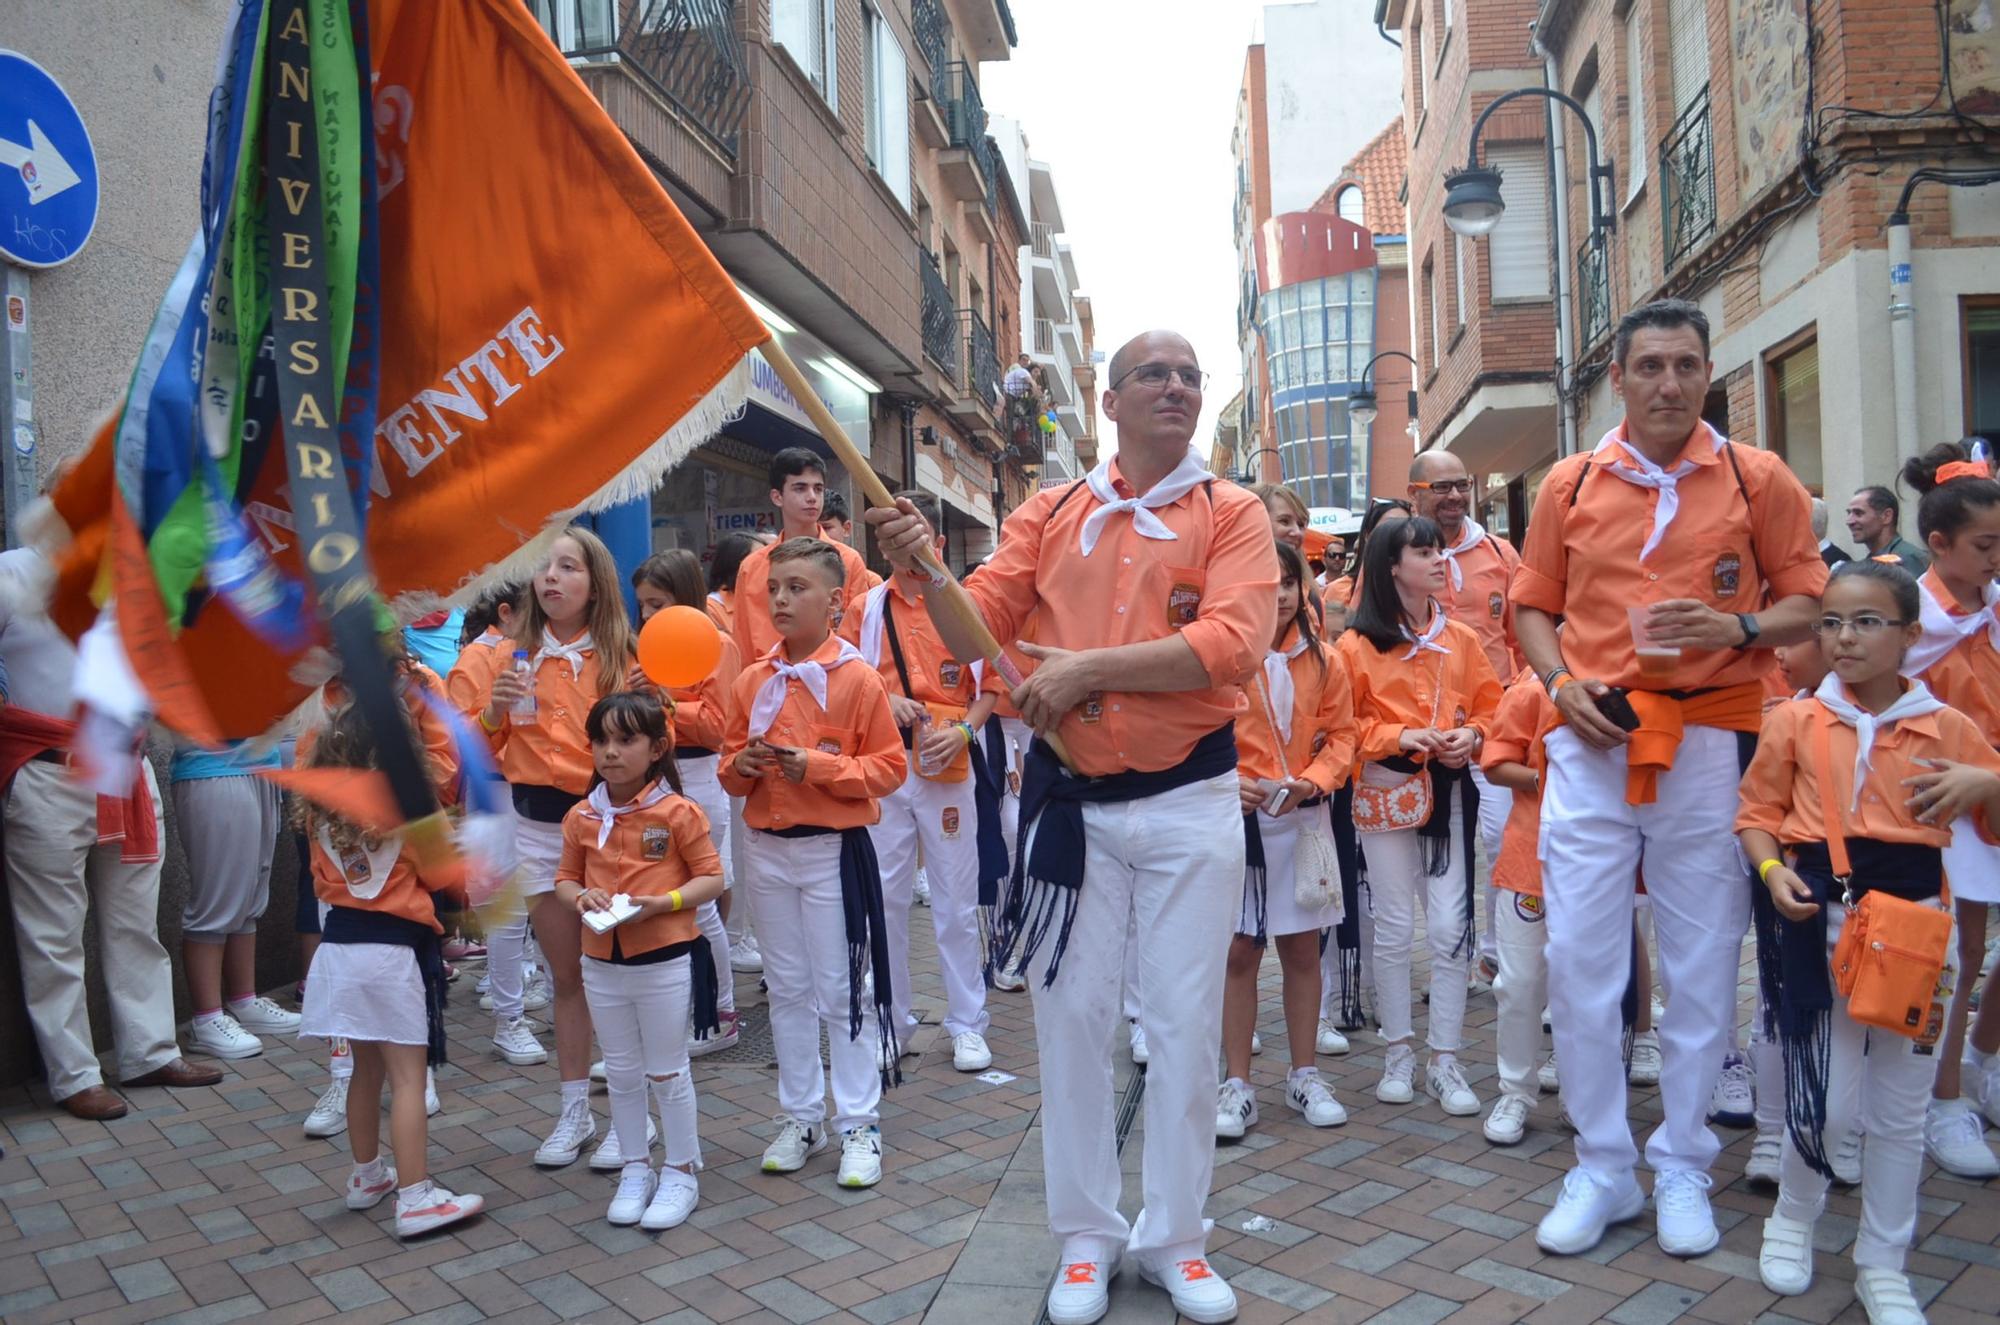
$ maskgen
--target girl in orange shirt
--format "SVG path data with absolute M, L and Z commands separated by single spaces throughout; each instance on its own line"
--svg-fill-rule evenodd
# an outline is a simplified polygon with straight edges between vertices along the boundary
M 1914 1038 L 1858 1023 L 1834 987 L 1827 959 L 1850 916 L 1842 894 L 1875 890 L 1940 909 L 1948 849 L 1964 833 L 1987 835 L 2000 808 L 2000 758 L 1971 720 L 1935 699 L 1923 684 L 1897 675 L 1905 653 L 1922 635 L 1918 587 L 1901 568 L 1865 560 L 1835 568 L 1815 628 L 1832 670 L 1812 699 L 1790 701 L 1765 716 L 1756 755 L 1742 779 L 1737 834 L 1763 882 L 1756 911 L 1760 986 L 1773 1008 L 1785 1065 L 1787 1134 L 1777 1206 L 1764 1224 L 1759 1273 L 1767 1290 L 1787 1296 L 1807 1292 L 1813 1277 L 1813 1226 L 1823 1208 L 1834 1145 L 1856 1120 L 1864 1123 L 1861 1221 L 1854 1243 L 1855 1291 L 1871 1321 L 1922 1321 L 1903 1264 L 1916 1232 L 1925 1102 L 1940 1061 Z M 1851 874 L 1839 880 L 1828 848 L 1829 822 L 1845 841 Z M 1940 986 L 1950 987 L 1953 965 L 1949 953 Z
M 698 685 L 666 688 L 673 705 L 671 716 L 674 758 L 683 794 L 702 810 L 716 852 L 727 853 L 731 830 L 731 805 L 718 777 L 719 752 L 727 722 L 730 694 L 741 668 L 732 637 L 722 635 L 722 655 L 714 672 Z M 698 558 L 686 549 L 674 549 L 649 557 L 631 575 L 642 625 L 663 608 L 680 605 L 700 608 L 705 597 Z M 733 875 L 723 854 L 723 893 L 698 907 L 695 920 L 709 946 L 717 973 L 731 972 L 731 946 L 726 924 L 732 904 Z M 689 1052 L 697 1057 L 736 1045 L 739 1035 L 732 980 L 722 973 L 718 992 L 720 1025 L 717 1034 L 695 1040 Z
M 1920 580 L 1922 633 L 1904 662 L 1904 674 L 1922 679 L 1938 699 L 1972 718 L 1993 745 L 2000 746 L 2000 551 L 2000 487 L 1983 446 L 1945 442 L 1904 464 L 1903 481 L 1921 494 L 1917 525 L 1933 560 Z M 1967 1036 L 1970 1001 L 1979 986 L 1985 950 L 1988 906 L 2000 901 L 2000 858 L 1961 831 L 1944 861 L 1956 907 L 1960 970 L 1967 973 L 1950 1008 L 1945 1033 L 1937 1051 L 1938 1073 L 1925 1130 L 1926 1150 L 1948 1172 L 1980 1180 L 2000 1174 L 2000 1161 L 1985 1141 L 1978 1106 L 2000 1126 L 2000 1065 L 1993 1059 L 2000 1042 L 2000 1003 L 1989 984 L 1974 1034 Z
M 1457 1063 L 1472 952 L 1472 836 L 1476 821 L 1476 792 L 1466 768 L 1477 755 L 1498 706 L 1502 688 L 1473 629 L 1446 617 L 1436 598 L 1448 576 L 1439 526 L 1424 517 L 1383 520 L 1370 536 L 1362 562 L 1359 602 L 1338 650 L 1352 677 L 1360 766 L 1355 782 L 1355 824 L 1364 836 L 1374 927 L 1373 958 L 1383 1036 L 1390 1046 L 1376 1094 L 1385 1103 L 1409 1103 L 1414 1097 L 1410 975 L 1415 937 L 1415 909 L 1422 898 L 1432 954 L 1426 1090 L 1450 1115 L 1474 1115 L 1481 1107 Z
M 580 917 L 612 910 L 621 899 L 637 911 L 605 932 L 584 929 L 582 977 L 599 1037 L 603 1041 L 614 1128 L 625 1162 L 607 1220 L 657 1231 L 683 1224 L 698 1202 L 694 1171 L 700 1167 L 696 1098 L 690 1075 L 688 1026 L 712 1026 L 717 978 L 693 914 L 723 892 L 722 865 L 700 809 L 683 794 L 665 710 L 652 692 L 628 691 L 597 701 L 586 718 L 595 771 L 591 793 L 564 818 L 556 895 Z M 649 1165 L 648 1090 L 659 1108 L 666 1164 L 656 1175 Z
M 572 1163 L 597 1130 L 589 1102 L 591 1024 L 581 982 L 579 915 L 553 896 L 565 816 L 588 792 L 593 772 L 584 721 L 596 701 L 623 688 L 636 657 L 614 558 L 594 533 L 574 524 L 552 541 L 547 562 L 534 574 L 513 642 L 516 658 L 527 662 L 525 672 L 508 665 L 495 674 L 480 722 L 499 752 L 501 771 L 511 786 L 516 818 L 517 875 L 535 934 L 552 979 L 562 1112 L 548 1140 L 536 1151 L 535 1163 L 549 1167 Z M 490 962 L 496 1005 L 496 1047 L 513 1062 L 508 1042 L 524 1038 L 538 1051 L 517 1007 L 500 1007 L 501 993 L 520 984 L 503 980 L 504 945 L 496 944 Z M 591 1162 L 594 1168 L 623 1167 L 614 1134 Z M 514 713 L 516 703 L 532 694 L 535 711 Z
M 1344 1124 L 1347 1114 L 1317 1071 L 1315 1051 L 1320 984 L 1318 934 L 1339 919 L 1333 906 L 1307 910 L 1296 899 L 1294 862 L 1303 816 L 1318 816 L 1325 827 L 1328 795 L 1346 782 L 1353 762 L 1355 726 L 1347 674 L 1317 636 L 1305 597 L 1311 573 L 1299 548 L 1279 540 L 1278 627 L 1237 729 L 1239 783 L 1248 851 L 1243 908 L 1229 952 L 1223 1008 L 1223 1048 L 1227 1073 L 1218 1093 L 1216 1136 L 1238 1140 L 1258 1119 L 1257 1101 L 1248 1080 L 1257 1003 L 1257 978 L 1267 936 L 1275 941 L 1283 973 L 1285 1017 L 1291 1062 L 1285 1101 L 1315 1127 Z

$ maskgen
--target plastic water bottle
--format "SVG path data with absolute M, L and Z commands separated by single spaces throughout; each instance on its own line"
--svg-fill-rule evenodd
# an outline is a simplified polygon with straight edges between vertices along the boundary
M 537 705 L 529 656 L 526 650 L 516 650 L 513 655 L 513 670 L 522 680 L 526 688 L 521 696 L 514 701 L 510 709 L 511 720 L 517 724 L 534 724 L 537 720 Z
M 928 756 L 924 751 L 924 741 L 935 729 L 935 718 L 927 712 L 920 720 L 915 730 L 915 742 L 918 754 L 918 771 L 921 776 L 928 778 L 936 778 L 950 765 L 948 760 L 941 761 Z

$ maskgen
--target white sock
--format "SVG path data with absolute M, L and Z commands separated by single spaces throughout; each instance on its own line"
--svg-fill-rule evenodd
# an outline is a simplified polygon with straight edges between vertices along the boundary
M 336 1079 L 347 1079 L 353 1075 L 353 1060 L 351 1048 L 346 1040 L 343 1038 L 334 1040 L 330 1061 L 331 1076 Z
M 226 999 L 225 1006 L 231 1009 L 245 1007 L 253 1002 L 256 996 L 252 994 L 243 995 Z
M 561 1082 L 562 1099 L 565 1110 L 581 1105 L 587 1107 L 590 1083 L 587 1077 L 583 1080 Z
M 1308 1078 L 1317 1078 L 1319 1074 L 1316 1065 L 1292 1069 L 1288 1075 L 1288 1084 L 1299 1084 Z
M 354 1178 L 364 1184 L 371 1184 L 381 1180 L 385 1175 L 385 1166 L 379 1153 L 376 1158 L 364 1164 L 357 1162 L 354 1168 Z
M 224 1009 L 217 1009 L 212 1011 L 196 1014 L 192 1019 L 191 1024 L 197 1026 L 219 1024 L 225 1017 Z
M 397 1194 L 399 1208 L 410 1209 L 419 1207 L 430 1199 L 433 1183 L 428 1177 L 408 1186 L 399 1188 Z
M 1988 1069 L 1994 1058 L 1993 1054 L 1982 1053 L 1975 1048 L 1968 1039 L 1965 1046 L 1962 1061 L 1976 1070 L 1983 1073 Z

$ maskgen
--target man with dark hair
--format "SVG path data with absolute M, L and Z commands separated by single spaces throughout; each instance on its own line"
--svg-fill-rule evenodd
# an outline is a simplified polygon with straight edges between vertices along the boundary
M 821 536 L 828 541 L 843 545 L 852 546 L 853 520 L 845 497 L 838 493 L 828 493 L 825 497 L 819 520 Z
M 820 525 L 825 502 L 825 461 L 809 449 L 794 447 L 778 451 L 769 465 L 770 501 L 778 509 L 781 528 L 776 542 L 800 537 L 827 541 Z M 771 543 L 753 550 L 742 562 L 737 574 L 733 628 L 741 659 L 746 666 L 762 658 L 780 640 L 771 622 L 768 604 L 769 561 L 772 547 Z M 867 566 L 860 553 L 842 542 L 830 542 L 845 569 L 844 603 L 851 603 L 881 581 Z
M 1861 547 L 1860 556 L 1901 566 L 1915 576 L 1921 576 L 1929 567 L 1929 556 L 1924 550 L 1905 540 L 1897 533 L 1901 507 L 1892 489 L 1871 484 L 1856 491 L 1846 510 L 1846 522 L 1852 536 Z
M 1807 639 L 1827 573 L 1811 535 L 1809 496 L 1775 453 L 1730 443 L 1700 418 L 1712 375 L 1705 317 L 1690 303 L 1662 300 L 1629 313 L 1618 329 L 1610 380 L 1625 404 L 1625 419 L 1589 452 L 1560 459 L 1541 487 L 1511 592 L 1521 650 L 1550 693 L 1562 725 L 1548 734 L 1542 837 L 1550 1004 L 1566 1110 L 1577 1128 L 1576 1164 L 1536 1236 L 1544 1251 L 1577 1255 L 1598 1244 L 1608 1224 L 1634 1218 L 1645 1206 L 1628 1119 L 1620 1004 L 1629 982 L 1635 872 L 1643 864 L 1670 1001 L 1660 1027 L 1662 1123 L 1646 1144 L 1662 1251 L 1698 1256 L 1718 1245 L 1707 1172 L 1721 1147 L 1704 1122 L 1736 1020 L 1739 962 L 1752 893 L 1732 833 L 1745 750 L 1758 729 L 1771 648 Z

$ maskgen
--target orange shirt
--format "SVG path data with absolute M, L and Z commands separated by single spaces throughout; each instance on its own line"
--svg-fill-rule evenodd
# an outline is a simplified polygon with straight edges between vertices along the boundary
M 734 604 L 734 590 L 724 589 L 710 592 L 706 597 L 703 605 L 710 618 L 725 635 L 733 635 L 735 615 Z
M 1474 629 L 1498 677 L 1512 675 L 1522 665 L 1514 638 L 1513 612 L 1507 594 L 1521 556 L 1508 541 L 1488 533 L 1470 548 L 1457 554 L 1454 561 L 1463 584 L 1454 590 L 1451 572 L 1447 569 L 1446 592 L 1442 599 L 1448 616 Z
M 879 821 L 878 800 L 902 784 L 908 763 L 880 675 L 859 659 L 828 669 L 827 703 L 823 711 L 800 680 L 789 679 L 782 708 L 764 736 L 769 745 L 807 750 L 805 781 L 795 784 L 776 771 L 755 779 L 737 773 L 735 759 L 749 745 L 749 714 L 758 691 L 775 670 L 770 653 L 742 671 L 736 682 L 719 769 L 721 783 L 731 795 L 744 797 L 745 823 L 757 829 L 778 829 L 804 825 L 840 829 L 870 825 Z M 811 657 L 822 664 L 831 663 L 839 654 L 839 640 L 829 637 Z
M 1467 625 L 1448 619 L 1436 642 L 1450 651 L 1444 655 L 1428 649 L 1406 659 L 1411 646 L 1403 641 L 1384 652 L 1352 629 L 1341 636 L 1336 649 L 1351 675 L 1357 730 L 1357 761 L 1375 762 L 1401 754 L 1400 739 L 1405 729 L 1472 727 L 1483 733 L 1489 730 L 1503 690 L 1476 634 Z
M 1547 730 L 1555 723 L 1556 711 L 1537 675 L 1525 668 L 1511 681 L 1502 697 L 1479 757 L 1480 768 L 1489 775 L 1501 763 L 1523 764 L 1540 770 L 1545 760 L 1537 748 Z M 1539 783 L 1536 791 L 1514 790 L 1509 815 L 1503 828 L 1502 843 L 1492 869 L 1492 884 L 1502 889 L 1537 897 L 1543 894 L 1539 858 L 1540 796 Z
M 867 604 L 878 592 L 894 599 L 886 602 L 877 669 L 890 695 L 903 695 L 927 706 L 936 722 L 945 723 L 962 720 L 977 695 L 971 664 L 961 663 L 951 656 L 930 618 L 920 591 L 910 588 L 907 577 L 893 574 L 884 585 L 879 585 L 852 605 L 841 622 L 840 635 L 865 651 L 864 631 Z M 970 775 L 969 754 L 964 750 L 934 780 L 955 783 Z M 891 618 L 909 675 L 909 685 L 906 692 L 888 636 Z
M 463 649 L 446 679 L 446 694 L 454 706 L 470 720 L 476 721 L 489 704 L 492 681 L 502 667 L 511 664 L 514 645 L 511 639 L 494 629 L 489 629 Z
M 766 544 L 751 551 L 739 568 L 732 608 L 732 625 L 740 658 L 747 662 L 762 658 L 781 638 L 769 615 L 769 556 L 776 544 Z M 846 544 L 824 540 L 837 550 L 845 568 L 842 623 L 848 615 L 858 613 L 860 598 L 882 580 L 868 568 L 862 554 Z
M 535 720 L 518 722 L 510 717 L 491 738 L 504 779 L 514 786 L 551 786 L 574 795 L 584 795 L 592 781 L 594 766 L 585 726 L 588 713 L 601 696 L 599 681 L 600 653 L 594 648 L 585 651 L 579 673 L 573 676 L 570 661 L 556 657 L 544 658 L 534 674 Z M 508 665 L 512 665 L 512 650 L 508 650 Z
M 1280 759 L 1278 736 L 1267 710 L 1262 675 L 1253 678 L 1247 713 L 1237 722 L 1238 771 L 1243 777 L 1274 780 L 1289 775 L 1313 783 L 1321 793 L 1330 793 L 1345 783 L 1353 766 L 1356 730 L 1351 689 L 1346 668 L 1332 650 L 1322 643 L 1317 650 L 1310 647 L 1286 663 L 1294 687 L 1290 734 Z M 1296 626 L 1289 628 L 1283 645 L 1288 650 L 1297 639 Z
M 1200 690 L 1169 693 L 1095 692 L 1062 719 L 1058 732 L 1081 774 L 1096 776 L 1127 770 L 1158 771 L 1182 762 L 1200 739 L 1246 710 L 1241 683 L 1260 660 L 1275 631 L 1277 561 L 1268 517 L 1259 498 L 1220 478 L 1152 512 L 1177 536 L 1169 540 L 1140 536 L 1128 514 L 1110 518 L 1088 558 L 1081 554 L 1079 538 L 1086 517 L 1101 505 L 1084 484 L 1041 491 L 1009 516 L 999 548 L 966 587 L 996 638 L 1017 641 L 1032 615 L 1035 643 L 1072 650 L 1123 646 L 1177 635 L 1188 643 L 1206 670 L 1209 684 Z M 1109 469 L 1115 490 L 1130 495 L 1114 458 Z
M 710 676 L 696 685 L 665 688 L 675 705 L 671 721 L 676 746 L 702 748 L 719 751 L 726 732 L 727 720 L 734 680 L 742 671 L 733 639 L 726 633 L 722 635 L 722 655 Z
M 1921 678 L 1938 699 L 1972 719 L 1992 745 L 2000 746 L 2000 653 L 1994 649 L 1988 630 L 1975 631 L 1922 673 Z M 1921 584 L 1952 617 L 1967 615 L 1932 568 L 1921 577 Z
M 1842 826 L 1849 837 L 1941 847 L 1951 842 L 1951 826 L 1919 824 L 1906 803 L 1910 793 L 1901 781 L 1923 771 L 1918 760 L 1938 759 L 1967 763 L 2000 774 L 2000 756 L 1970 718 L 1946 707 L 1924 716 L 1903 719 L 1877 733 L 1858 808 L 1852 808 L 1852 773 L 1857 746 L 1856 730 L 1838 721 L 1831 727 L 1829 749 Z M 1765 715 L 1755 757 L 1741 780 L 1736 830 L 1763 829 L 1786 845 L 1826 841 L 1822 780 L 1813 728 L 1821 721 L 1822 707 L 1813 699 L 1787 701 Z M 1990 833 L 1982 811 L 1974 816 L 1984 836 Z
M 1511 593 L 1511 602 L 1566 617 L 1562 654 L 1578 676 L 1636 689 L 1685 690 L 1758 682 L 1776 663 L 1771 650 L 1683 651 L 1671 675 L 1659 678 L 1641 675 L 1627 615 L 1628 606 L 1689 597 L 1727 613 L 1757 612 L 1765 600 L 1759 568 L 1774 598 L 1821 594 L 1828 574 L 1810 527 L 1810 498 L 1778 455 L 1739 445 L 1734 453 L 1756 510 L 1754 519 L 1726 456 L 1714 449 L 1707 427 L 1698 426 L 1681 453 L 1695 468 L 1678 482 L 1678 512 L 1650 557 L 1642 565 L 1639 554 L 1650 533 L 1660 493 L 1604 472 L 1625 453 L 1618 447 L 1559 460 L 1540 489 Z
M 653 805 L 614 817 L 611 835 L 602 847 L 597 846 L 601 822 L 586 800 L 571 808 L 562 823 L 562 851 L 554 878 L 615 895 L 664 897 L 697 877 L 722 874 L 722 865 L 711 841 L 707 819 L 692 801 L 671 793 Z M 678 911 L 634 918 L 603 934 L 581 926 L 582 952 L 601 961 L 612 958 L 614 935 L 623 956 L 631 957 L 695 938 L 698 932 L 693 905 Z

